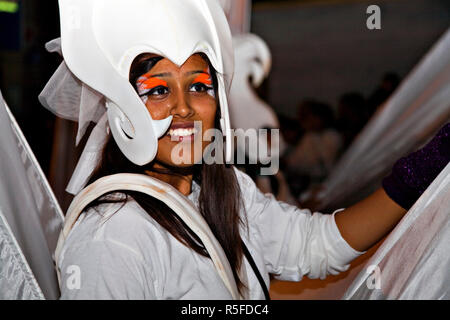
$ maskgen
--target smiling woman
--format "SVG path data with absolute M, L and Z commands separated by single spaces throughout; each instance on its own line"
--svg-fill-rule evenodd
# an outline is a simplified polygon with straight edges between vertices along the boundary
M 172 159 L 173 149 L 180 141 L 191 145 L 191 154 L 194 155 L 194 139 L 186 139 L 186 134 L 178 133 L 182 127 L 184 131 L 194 130 L 194 121 L 200 121 L 205 129 L 213 128 L 218 125 L 218 109 L 215 94 L 217 83 L 215 73 L 209 74 L 213 69 L 205 55 L 195 54 L 188 58 L 180 68 L 166 58 L 148 54 L 144 54 L 135 58 L 130 71 L 130 81 L 154 120 L 160 120 L 172 115 L 173 121 L 167 133 L 158 140 L 158 151 L 154 161 L 145 166 L 138 166 L 129 161 L 121 152 L 114 140 L 110 138 L 104 149 L 102 159 L 90 180 L 92 183 L 102 177 L 122 172 L 146 174 L 173 186 L 186 196 L 192 193 L 193 181 L 204 187 L 200 195 L 199 205 L 203 215 L 213 230 L 222 230 L 217 236 L 234 270 L 236 282 L 241 283 L 237 275 L 241 260 L 242 253 L 241 240 L 238 232 L 240 220 L 239 215 L 240 196 L 234 171 L 225 165 L 194 165 L 196 158 L 182 166 L 175 166 Z M 128 197 L 119 199 L 125 202 L 133 199 L 156 221 L 178 240 L 202 255 L 207 256 L 208 254 L 196 235 L 184 224 L 172 210 L 157 200 L 137 192 L 124 192 Z M 101 199 L 91 204 L 87 209 L 109 201 L 108 199 Z M 225 184 L 215 184 L 215 177 L 220 177 Z M 224 205 L 223 199 L 218 199 L 219 194 L 227 198 Z M 203 150 L 208 142 L 202 142 Z
M 256 299 L 268 298 L 269 273 L 281 280 L 300 281 L 302 277 L 321 278 L 347 270 L 350 262 L 386 234 L 406 212 L 381 189 L 360 203 L 331 215 L 316 213 L 277 201 L 272 195 L 261 193 L 250 178 L 229 164 L 211 163 L 198 163 L 195 151 L 196 133 L 194 123 L 200 123 L 203 129 L 221 129 L 225 137 L 225 150 L 215 150 L 230 160 L 232 139 L 230 132 L 227 97 L 233 72 L 233 57 L 230 31 L 223 11 L 216 0 L 128 0 L 60 0 L 62 54 L 65 61 L 45 89 L 41 99 L 46 106 L 58 113 L 62 104 L 79 118 L 94 114 L 100 119 L 91 136 L 86 148 L 95 152 L 79 160 L 90 164 L 79 166 L 74 175 L 88 178 L 78 179 L 80 190 L 69 210 L 64 229 L 60 236 L 55 254 L 63 299 L 228 299 L 233 298 Z M 180 165 L 173 157 L 175 146 L 185 145 L 183 157 L 189 160 Z M 77 266 L 81 278 L 76 289 L 70 284 L 72 266 Z M 142 193 L 142 188 L 159 185 L 156 194 Z M 69 81 L 74 90 L 70 90 L 55 79 Z M 82 99 L 89 95 L 95 103 L 86 105 Z M 201 140 L 202 152 L 211 142 Z M 214 236 L 209 242 L 202 236 L 206 233 Z M 49 104 L 48 96 L 60 98 Z M 108 182 L 124 178 L 113 186 Z M 401 181 L 395 184 L 405 192 Z M 171 201 L 164 201 L 167 194 L 171 195 Z
M 215 93 L 217 86 L 215 73 L 206 56 L 202 54 L 195 54 L 188 58 L 184 64 L 179 67 L 166 58 L 149 54 L 144 54 L 137 57 L 131 66 L 130 81 L 154 120 L 158 120 L 172 116 L 173 121 L 166 134 L 158 140 L 158 150 L 154 161 L 144 166 L 135 165 L 126 158 L 115 143 L 114 139 L 110 138 L 104 149 L 101 161 L 90 180 L 91 183 L 105 176 L 123 172 L 145 174 L 170 184 L 187 197 L 192 191 L 193 184 L 202 186 L 199 198 L 199 208 L 212 230 L 221 230 L 216 235 L 233 269 L 234 276 L 239 288 L 244 289 L 238 274 L 242 260 L 242 241 L 238 232 L 240 223 L 239 210 L 241 198 L 235 174 L 232 168 L 222 164 L 206 165 L 194 165 L 198 159 L 193 159 L 195 142 L 193 138 L 187 139 L 194 130 L 194 121 L 200 121 L 203 128 L 209 129 L 218 126 L 218 107 Z M 160 225 L 176 239 L 202 256 L 208 257 L 208 253 L 196 234 L 168 207 L 160 201 L 139 192 L 123 191 L 126 196 L 111 201 L 109 197 L 113 192 L 90 204 L 86 209 L 95 208 L 104 203 L 135 202 Z M 172 157 L 174 148 L 179 142 L 189 144 L 191 152 L 183 157 L 190 159 L 183 165 L 175 165 Z M 216 177 L 221 177 L 222 184 L 215 183 Z M 208 145 L 201 140 L 202 150 Z M 195 139 L 202 139 L 200 134 Z
M 179 142 L 186 142 L 190 144 L 191 148 L 183 148 L 182 152 L 190 150 L 190 154 L 182 154 L 183 164 L 189 166 L 199 161 L 208 142 L 194 141 L 194 136 L 200 141 L 203 135 L 194 135 L 195 131 L 194 122 L 199 120 L 203 130 L 208 130 L 217 126 L 216 120 L 218 111 L 216 96 L 217 80 L 214 69 L 210 64 L 206 54 L 195 54 L 188 58 L 183 65 L 179 67 L 166 58 L 149 54 L 144 54 L 137 57 L 131 66 L 130 81 L 154 120 L 160 120 L 172 116 L 173 120 L 168 132 L 158 142 L 158 151 L 155 159 L 161 164 L 173 166 L 179 163 L 172 160 L 174 154 L 173 149 Z M 195 143 L 201 143 L 202 147 L 201 153 L 194 153 Z

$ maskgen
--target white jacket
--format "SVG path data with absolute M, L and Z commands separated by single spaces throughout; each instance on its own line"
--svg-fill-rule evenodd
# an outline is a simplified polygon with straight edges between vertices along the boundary
M 131 200 L 124 204 L 103 204 L 81 214 L 65 242 L 60 254 L 58 267 L 61 271 L 61 299 L 231 299 L 231 295 L 224 285 L 211 260 L 198 254 L 179 242 L 146 213 L 135 201 Z M 300 281 L 305 274 L 310 278 L 323 278 L 328 274 L 335 274 L 347 270 L 351 261 L 363 253 L 357 251 L 350 247 L 340 234 L 334 219 L 334 214 L 330 215 L 310 212 L 278 201 L 270 194 L 263 195 L 246 174 L 236 170 L 245 207 L 241 215 L 247 214 L 248 228 L 241 226 L 241 235 L 267 285 L 270 283 L 269 272 L 278 280 Z M 248 289 L 246 299 L 264 299 L 263 291 L 251 267 L 244 257 L 243 273 Z M 197 206 L 200 187 L 194 183 L 192 192 L 188 197 Z

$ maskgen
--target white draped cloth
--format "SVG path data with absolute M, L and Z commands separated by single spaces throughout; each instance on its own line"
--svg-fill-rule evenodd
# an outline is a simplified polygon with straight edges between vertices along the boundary
M 59 291 L 53 259 L 52 255 L 56 246 L 57 239 L 63 223 L 63 215 L 43 173 L 21 131 L 8 108 L 0 92 L 0 299 L 14 300 L 45 299 L 55 299 L 59 297 Z
M 450 299 L 450 205 L 450 163 L 441 173 L 419 199 L 367 263 L 365 267 L 344 295 L 343 299 L 425 299 Z

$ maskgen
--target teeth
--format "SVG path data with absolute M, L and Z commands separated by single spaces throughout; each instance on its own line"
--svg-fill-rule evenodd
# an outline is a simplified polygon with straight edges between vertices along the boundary
M 169 135 L 173 136 L 177 136 L 181 137 L 185 136 L 189 136 L 198 132 L 197 131 L 195 128 L 181 128 L 179 129 L 170 129 L 169 131 Z

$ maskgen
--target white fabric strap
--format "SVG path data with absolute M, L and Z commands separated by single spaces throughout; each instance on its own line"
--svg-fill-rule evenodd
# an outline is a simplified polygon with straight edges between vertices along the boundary
M 65 241 L 79 216 L 87 205 L 104 194 L 117 190 L 125 190 L 142 192 L 163 202 L 173 210 L 200 239 L 208 252 L 215 266 L 218 273 L 234 299 L 240 299 L 242 298 L 238 292 L 231 268 L 226 256 L 223 250 L 204 219 L 191 202 L 177 190 L 171 186 L 154 178 L 145 175 L 135 174 L 116 174 L 109 176 L 103 177 L 85 188 L 75 197 L 68 210 L 65 220 L 64 227 L 59 237 L 55 255 L 58 277 L 58 281 L 60 281 L 60 276 L 58 260 Z

